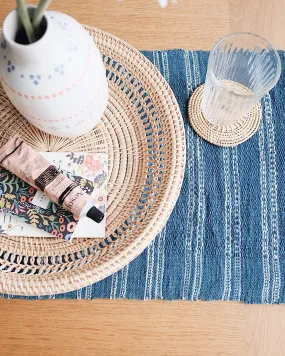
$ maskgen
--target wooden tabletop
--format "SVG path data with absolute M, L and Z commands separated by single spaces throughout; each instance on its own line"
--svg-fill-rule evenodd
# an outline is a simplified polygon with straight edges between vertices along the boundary
M 283 25 L 285 14 L 284 0 L 79 0 L 53 0 L 49 9 L 65 12 L 73 17 L 81 23 L 94 26 L 111 33 L 123 39 L 139 49 L 168 49 L 172 48 L 195 49 L 211 49 L 217 40 L 229 33 L 235 31 L 246 31 L 258 33 L 268 39 L 278 49 L 285 48 L 285 39 Z M 7 13 L 15 7 L 16 0 L 1 0 L 0 13 L 0 24 Z M 158 1 L 168 1 L 168 5 L 165 9 L 159 6 Z M 37 1 L 26 0 L 27 3 L 37 3 Z
M 0 355 L 7 356 L 60 355 L 64 356 L 83 355 L 186 355 L 205 356 L 209 355 L 242 356 L 285 356 L 284 335 L 285 306 L 261 306 L 230 302 L 188 302 L 105 300 L 83 301 L 38 301 L 0 300 Z M 285 14 L 285 0 L 169 0 L 167 8 L 160 8 L 157 0 L 126 0 L 122 1 L 110 0 L 54 0 L 50 8 L 67 13 L 76 18 L 79 22 L 95 26 L 120 37 L 139 49 L 164 49 L 173 48 L 196 49 L 210 49 L 219 38 L 233 31 L 249 31 L 261 34 L 279 49 L 285 48 L 284 22 Z M 15 5 L 16 1 L 1 0 L 0 13 L 0 23 Z

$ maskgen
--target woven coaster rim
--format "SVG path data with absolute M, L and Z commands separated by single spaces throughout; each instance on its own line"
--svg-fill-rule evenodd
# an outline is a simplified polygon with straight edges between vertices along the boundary
M 256 132 L 258 130 L 262 115 L 261 105 L 258 103 L 252 108 L 248 114 L 247 114 L 235 124 L 227 127 L 221 125 L 213 124 L 206 119 L 203 114 L 201 109 L 202 97 L 205 85 L 204 84 L 195 89 L 188 102 L 188 119 L 190 124 L 196 133 L 202 138 L 212 144 L 223 147 L 234 147 L 246 141 L 253 136 Z

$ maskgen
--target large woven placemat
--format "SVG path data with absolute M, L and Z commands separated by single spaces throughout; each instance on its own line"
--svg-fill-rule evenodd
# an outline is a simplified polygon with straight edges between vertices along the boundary
M 55 238 L 25 238 L 4 236 L 0 237 L 0 292 L 12 294 L 31 295 L 44 295 L 65 292 L 86 286 L 100 280 L 122 268 L 144 250 L 166 223 L 178 196 L 183 178 L 185 159 L 184 126 L 176 100 L 170 88 L 160 73 L 145 57 L 129 45 L 115 37 L 90 27 L 85 27 L 103 55 L 109 83 L 109 103 L 101 123 L 91 132 L 78 138 L 59 138 L 48 135 L 31 126 L 13 107 L 0 86 L 0 145 L 4 144 L 9 138 L 17 133 L 29 144 L 40 151 L 108 151 L 109 165 L 107 236 L 105 240 L 79 239 L 70 244 Z
M 4 294 L 0 295 L 6 298 L 45 299 L 86 299 L 105 298 L 154 299 L 175 300 L 179 299 L 190 300 L 204 299 L 209 300 L 235 300 L 251 303 L 285 303 L 285 192 L 284 188 L 285 174 L 284 166 L 285 148 L 284 140 L 285 124 L 285 55 L 284 51 L 279 51 L 282 67 L 281 77 L 276 86 L 261 101 L 262 117 L 258 130 L 249 140 L 235 147 L 220 147 L 209 143 L 196 134 L 189 123 L 187 110 L 189 99 L 197 88 L 205 82 L 209 52 L 196 51 L 170 50 L 168 51 L 144 51 L 143 53 L 160 71 L 171 87 L 180 107 L 186 134 L 186 160 L 185 173 L 180 196 L 164 228 L 140 255 L 122 269 L 101 281 L 68 293 L 32 297 Z

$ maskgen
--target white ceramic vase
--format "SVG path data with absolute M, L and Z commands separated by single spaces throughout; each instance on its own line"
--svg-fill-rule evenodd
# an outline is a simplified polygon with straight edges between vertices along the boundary
M 75 136 L 83 134 L 91 130 L 100 120 L 106 107 L 108 99 L 108 85 L 101 56 L 92 39 L 80 24 L 72 18 L 62 13 L 51 11 L 46 12 L 43 22 L 45 28 L 43 36 L 37 42 L 26 45 L 15 42 L 19 24 L 17 10 L 13 10 L 6 18 L 3 25 L 3 33 L 0 42 L 0 78 L 4 89 L 12 103 L 29 122 L 38 128 L 50 134 L 61 136 Z

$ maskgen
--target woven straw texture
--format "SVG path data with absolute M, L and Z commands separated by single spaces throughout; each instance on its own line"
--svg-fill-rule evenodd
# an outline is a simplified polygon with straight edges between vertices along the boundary
M 230 147 L 239 145 L 249 139 L 257 130 L 259 126 L 262 115 L 260 104 L 256 104 L 247 115 L 234 124 L 226 126 L 211 123 L 203 115 L 201 108 L 204 85 L 200 85 L 194 92 L 189 101 L 188 108 L 188 116 L 191 125 L 198 135 L 209 142 L 219 146 Z M 248 90 L 244 90 L 243 86 L 239 85 L 238 88 L 240 93 L 248 93 Z M 234 86 L 236 93 L 237 91 L 237 85 Z
M 85 27 L 102 53 L 106 68 L 109 85 L 109 103 L 101 122 L 92 132 L 77 138 L 61 138 L 48 135 L 31 126 L 13 107 L 0 86 L 0 144 L 3 145 L 13 135 L 18 134 L 30 145 L 40 151 L 79 151 L 108 152 L 109 166 L 107 233 L 105 239 L 79 239 L 70 244 L 55 238 L 26 238 L 2 236 L 0 240 L 0 293 L 27 295 L 47 295 L 66 292 L 87 286 L 108 276 L 122 268 L 143 251 L 165 225 L 178 197 L 183 178 L 185 162 L 185 142 L 183 121 L 175 98 L 170 88 L 162 76 L 144 56 L 126 43 L 111 35 L 90 27 Z

